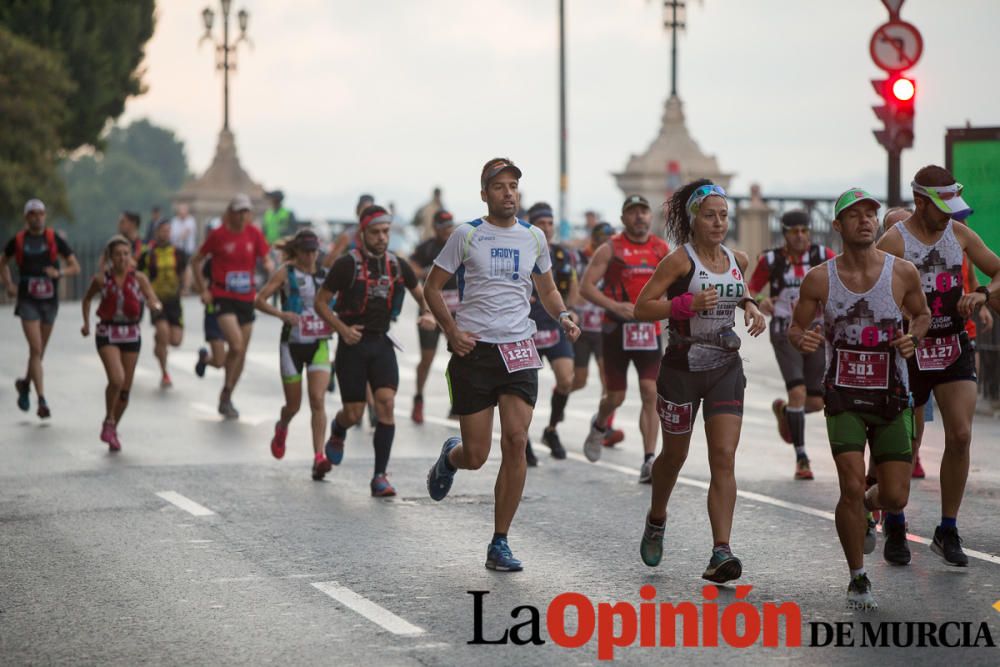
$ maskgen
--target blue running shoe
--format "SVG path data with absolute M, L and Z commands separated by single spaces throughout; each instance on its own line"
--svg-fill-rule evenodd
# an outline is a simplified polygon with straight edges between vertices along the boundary
M 717 583 L 724 583 L 728 581 L 738 579 L 742 573 L 742 562 L 727 548 L 722 547 L 718 548 L 714 548 L 710 562 L 702 577 L 707 580 Z
M 427 488 L 430 496 L 434 501 L 439 501 L 446 497 L 451 488 L 456 471 L 449 468 L 447 464 L 447 457 L 451 450 L 461 444 L 461 437 L 453 436 L 445 441 L 438 459 L 428 472 L 427 479 Z
M 200 378 L 204 377 L 209 356 L 207 348 L 203 347 L 198 350 L 198 361 L 196 362 L 195 371 L 196 375 Z
M 332 432 L 325 446 L 324 450 L 327 460 L 333 465 L 338 465 L 342 462 L 344 454 L 344 439 L 335 435 Z
M 511 572 L 523 570 L 522 562 L 514 557 L 506 539 L 501 538 L 492 542 L 489 546 L 487 552 L 486 568 L 497 571 L 509 571 Z
M 16 379 L 15 384 L 16 390 L 18 394 L 17 405 L 20 410 L 27 412 L 30 408 L 30 384 L 28 379 Z

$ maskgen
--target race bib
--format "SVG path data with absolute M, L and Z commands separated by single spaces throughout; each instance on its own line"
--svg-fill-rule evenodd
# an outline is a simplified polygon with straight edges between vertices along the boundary
M 442 290 L 441 294 L 444 302 L 449 311 L 453 314 L 457 311 L 460 303 L 460 298 L 458 290 Z
M 29 277 L 27 283 L 27 289 L 29 296 L 35 299 L 49 299 L 53 297 L 55 292 L 53 281 L 47 277 Z
M 858 389 L 888 389 L 889 371 L 889 360 L 890 356 L 888 352 L 861 352 L 853 350 L 837 350 L 837 364 L 835 378 L 835 385 L 840 387 Z
M 603 319 L 603 312 L 599 310 L 588 310 L 581 311 L 581 330 L 588 332 L 600 332 Z
M 521 341 L 499 344 L 498 348 L 507 370 L 510 373 L 531 369 L 537 369 L 542 367 L 542 363 L 533 340 L 529 338 Z
M 299 334 L 301 338 L 311 338 L 318 339 L 331 337 L 333 332 L 332 329 L 328 323 L 311 310 L 305 310 L 299 316 Z
M 959 334 L 954 334 L 949 336 L 932 338 L 928 337 L 923 339 L 915 353 L 917 366 L 922 371 L 940 371 L 948 368 L 958 359 L 961 353 L 961 346 Z
M 247 271 L 231 271 L 226 273 L 225 278 L 225 289 L 231 293 L 242 294 L 249 294 L 253 285 L 251 272 Z
M 628 322 L 623 325 L 623 349 L 626 351 L 638 351 L 659 350 L 659 345 L 655 323 L 647 322 Z
M 132 324 L 111 324 L 107 325 L 107 338 L 112 344 L 134 343 L 140 340 L 140 328 L 137 322 Z
M 556 345 L 560 340 L 560 330 L 556 329 L 552 329 L 550 330 L 539 330 L 533 335 L 532 340 L 534 341 L 536 349 L 547 349 Z
M 657 412 L 659 416 L 662 429 L 665 433 L 674 434 L 682 434 L 690 432 L 692 427 L 693 413 L 692 403 L 677 404 L 669 401 L 658 395 L 657 406 Z

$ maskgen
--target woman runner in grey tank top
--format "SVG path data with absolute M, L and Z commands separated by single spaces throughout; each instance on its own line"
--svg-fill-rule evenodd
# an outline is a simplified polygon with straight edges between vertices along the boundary
M 745 253 L 731 250 L 722 245 L 728 231 L 728 205 L 724 189 L 703 179 L 689 184 L 677 191 L 668 202 L 667 229 L 679 248 L 662 260 L 636 301 L 635 318 L 646 322 L 670 318 L 668 346 L 661 363 L 657 386 L 657 405 L 664 445 L 653 466 L 652 497 L 639 552 L 647 566 L 657 566 L 661 559 L 668 500 L 687 455 L 694 420 L 703 402 L 711 472 L 708 501 L 714 547 L 703 578 L 720 584 L 741 577 L 743 564 L 731 551 L 729 543 L 736 497 L 735 454 L 741 432 L 745 378 L 739 353 L 740 340 L 734 329 L 736 307 L 745 308 L 744 320 L 750 334 L 757 337 L 767 326 L 753 299 L 747 295 L 743 274 L 750 260 Z

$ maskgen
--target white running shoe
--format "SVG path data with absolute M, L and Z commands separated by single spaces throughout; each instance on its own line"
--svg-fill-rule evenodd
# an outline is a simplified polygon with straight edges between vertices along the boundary
M 589 433 L 584 443 L 583 448 L 586 458 L 591 462 L 597 462 L 601 457 L 605 430 L 601 430 L 596 427 L 596 416 L 592 419 Z

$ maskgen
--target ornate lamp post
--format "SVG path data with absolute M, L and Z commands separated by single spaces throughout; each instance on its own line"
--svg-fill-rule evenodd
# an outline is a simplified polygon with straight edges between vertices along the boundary
M 671 97 L 676 96 L 677 66 L 677 32 L 685 28 L 686 14 L 686 6 L 684 0 L 664 0 L 664 27 L 671 30 Z
M 229 20 L 232 0 L 220 0 L 222 12 L 222 41 L 217 41 L 211 34 L 215 16 L 215 12 L 208 6 L 202 12 L 202 17 L 205 29 L 205 33 L 199 41 L 199 45 L 206 41 L 213 43 L 216 49 L 216 69 L 223 71 L 223 85 L 224 109 L 223 130 L 229 130 L 229 72 L 236 70 L 237 63 L 236 58 L 238 44 L 244 42 L 252 48 L 252 43 L 246 35 L 249 17 L 249 13 L 245 9 L 241 9 L 237 15 L 240 34 L 236 41 L 230 46 L 229 39 Z

